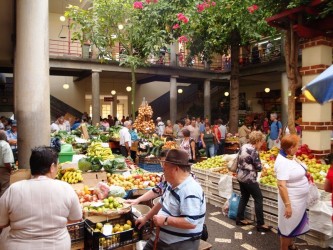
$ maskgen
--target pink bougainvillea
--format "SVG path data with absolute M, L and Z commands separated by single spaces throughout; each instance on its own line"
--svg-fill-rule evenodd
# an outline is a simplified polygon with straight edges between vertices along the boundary
M 216 6 L 216 2 L 212 2 L 209 0 L 205 0 L 203 3 L 199 4 L 197 4 L 197 10 L 199 13 L 204 11 L 206 9 L 210 7 L 212 7 Z
M 249 13 L 253 14 L 255 11 L 259 9 L 258 5 L 257 5 L 253 4 L 255 5 L 250 6 L 247 8 L 249 12 Z
M 143 9 L 143 3 L 139 1 L 137 1 L 133 3 L 133 7 L 136 9 Z
M 183 13 L 178 13 L 177 16 L 178 20 L 183 22 L 184 23 L 188 23 L 189 20 L 188 19 Z
M 180 43 L 184 43 L 188 42 L 188 38 L 187 37 L 183 35 L 184 36 L 180 36 L 178 39 L 179 44 Z
M 180 27 L 180 25 L 178 23 L 172 26 L 174 27 L 172 27 L 175 31 L 175 29 L 179 29 Z

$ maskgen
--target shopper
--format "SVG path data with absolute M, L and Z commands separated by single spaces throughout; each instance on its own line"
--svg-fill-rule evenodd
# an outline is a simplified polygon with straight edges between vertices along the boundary
M 74 190 L 68 183 L 58 180 L 54 180 L 57 174 L 58 168 L 58 155 L 56 151 L 49 147 L 37 147 L 32 150 L 30 160 L 30 164 L 32 179 L 20 181 L 13 184 L 9 187 L 0 199 L 0 229 L 10 226 L 9 234 L 2 246 L 2 250 L 12 250 L 41 249 L 45 250 L 62 249 L 71 250 L 71 240 L 67 228 L 67 223 L 79 222 L 82 218 L 82 209 L 80 205 L 78 197 Z
M 194 139 L 190 137 L 190 131 L 187 129 L 183 129 L 183 131 L 182 132 L 184 137 L 180 144 L 180 148 L 187 152 L 189 158 L 189 162 L 194 163 L 196 160 L 196 144 Z
M 299 138 L 298 136 L 293 134 L 284 136 L 281 141 L 281 149 L 276 159 L 274 166 L 278 182 L 279 195 L 278 196 L 278 232 L 280 236 L 280 250 L 296 249 L 292 242 L 293 238 L 306 233 L 309 229 L 308 219 L 306 211 L 307 205 L 307 200 L 309 189 L 309 183 L 306 174 L 306 169 L 295 157 L 291 158 L 286 156 L 294 156 L 298 148 Z
M 136 221 L 136 225 L 140 229 L 149 219 L 153 219 L 155 225 L 160 234 L 156 234 L 157 249 L 161 250 L 170 249 L 198 249 L 205 219 L 206 205 L 204 194 L 200 184 L 194 180 L 190 173 L 190 166 L 187 154 L 184 150 L 172 149 L 168 151 L 165 159 L 162 163 L 167 186 L 159 203 L 154 206 L 147 215 L 141 217 Z M 154 237 L 149 240 L 145 246 L 144 250 L 154 249 Z
M 156 131 L 157 135 L 161 137 L 164 133 L 165 127 L 165 125 L 161 118 L 162 117 L 158 117 L 156 120 Z
M 212 129 L 211 130 L 211 125 L 210 123 L 206 123 L 205 125 L 205 129 L 203 133 L 201 133 L 201 140 L 203 148 L 207 149 L 206 150 L 206 156 L 209 157 L 214 157 L 215 155 L 215 144 L 216 144 L 215 140 L 215 135 Z
M 216 140 L 215 148 L 215 155 L 221 155 L 219 148 L 219 146 L 221 138 L 221 133 L 219 129 L 219 124 L 217 118 L 214 122 L 213 129 L 213 131 L 215 135 L 215 142 Z
M 196 118 L 194 117 L 192 117 L 190 125 L 187 127 L 191 128 L 189 129 L 190 133 L 190 137 L 197 143 L 199 139 L 200 135 L 200 131 L 198 125 L 197 127 Z
M 163 136 L 170 139 L 173 139 L 173 125 L 171 121 L 169 120 L 167 120 L 166 125 Z
M 11 122 L 11 126 L 10 129 L 6 131 L 7 139 L 8 142 L 11 148 L 13 153 L 14 159 L 16 162 L 18 159 L 18 155 L 17 138 L 17 124 L 16 120 L 14 120 Z
M 276 147 L 280 148 L 280 140 L 282 133 L 282 126 L 281 122 L 277 120 L 277 115 L 276 113 L 272 113 L 270 116 L 271 121 L 269 133 L 268 142 L 268 148 L 270 149 L 274 147 Z
M 0 197 L 1 197 L 10 184 L 11 164 L 14 163 L 14 159 L 12 151 L 10 146 L 8 142 L 7 141 L 7 136 L 5 132 L 6 131 L 0 130 Z
M 66 126 L 64 118 L 64 116 L 59 114 L 59 115 L 56 116 L 56 121 L 54 121 L 51 125 L 50 130 L 51 128 L 51 133 L 57 132 L 61 130 L 62 131 L 66 131 Z
M 131 136 L 129 131 L 131 128 L 131 122 L 129 121 L 125 121 L 124 123 L 124 127 L 119 131 L 120 137 L 120 150 L 121 154 L 125 157 L 127 157 L 131 155 L 130 151 L 131 145 Z
M 251 130 L 244 124 L 246 123 L 241 123 L 241 127 L 238 129 L 239 141 L 240 147 L 247 143 L 248 141 L 248 137 L 251 132 Z
M 221 134 L 221 137 L 219 145 L 220 154 L 223 155 L 225 150 L 224 151 L 225 147 L 225 142 L 227 134 L 227 128 L 223 120 L 221 119 L 219 119 L 218 122 L 219 126 L 218 128 Z
M 255 211 L 257 222 L 257 231 L 262 232 L 266 232 L 270 231 L 272 227 L 268 226 L 264 224 L 263 207 L 263 197 L 259 185 L 257 181 L 258 172 L 260 172 L 262 168 L 261 162 L 259 156 L 259 151 L 264 141 L 264 135 L 259 131 L 252 131 L 249 136 L 249 143 L 244 144 L 240 149 L 238 158 L 238 162 L 237 179 L 240 185 L 241 197 L 238 209 L 236 221 L 236 225 L 248 225 L 252 223 L 246 220 L 245 219 L 245 209 L 251 195 L 254 200 Z
M 183 138 L 183 134 L 182 131 L 184 128 L 185 122 L 182 120 L 178 120 L 177 122 L 178 126 L 178 130 L 175 132 L 176 134 L 177 139 L 181 139 Z

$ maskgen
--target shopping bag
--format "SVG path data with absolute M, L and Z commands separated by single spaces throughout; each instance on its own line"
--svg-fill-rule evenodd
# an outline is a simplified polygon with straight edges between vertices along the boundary
M 310 208 L 319 202 L 320 198 L 320 193 L 315 183 L 311 181 L 309 181 L 309 191 L 307 200 L 307 204 L 308 208 Z
M 229 200 L 229 206 L 228 217 L 231 219 L 236 219 L 238 210 L 238 208 L 240 200 L 240 196 L 238 194 L 234 193 L 233 193 Z
M 234 160 L 233 159 L 231 165 L 229 162 L 228 167 L 229 171 L 235 173 L 237 170 L 238 166 L 239 152 Z
M 221 175 L 220 179 L 218 183 L 218 187 L 219 195 L 220 196 L 227 199 L 231 197 L 233 189 L 232 186 L 232 176 L 230 175 Z

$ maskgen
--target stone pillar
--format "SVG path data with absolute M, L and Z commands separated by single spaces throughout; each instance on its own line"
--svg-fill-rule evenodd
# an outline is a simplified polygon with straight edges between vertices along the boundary
M 171 76 L 170 81 L 170 119 L 172 123 L 176 123 L 175 122 L 177 118 L 177 76 Z
M 281 75 L 281 121 L 283 126 L 286 126 L 288 122 L 288 98 L 289 92 L 288 85 L 289 85 L 287 76 L 286 72 L 283 72 Z
M 170 66 L 177 66 L 177 58 L 178 48 L 178 44 L 176 43 L 172 43 L 170 46 Z
M 49 6 L 48 1 L 36 1 L 16 0 L 16 35 L 15 67 L 14 74 L 14 92 L 15 114 L 18 124 L 18 159 L 20 168 L 30 168 L 29 161 L 32 148 L 43 145 L 50 145 L 50 95 L 49 72 Z
M 92 124 L 95 125 L 100 122 L 100 82 L 99 75 L 100 71 L 98 71 L 94 70 L 92 73 Z
M 302 104 L 302 143 L 308 144 L 311 150 L 312 150 L 316 157 L 320 157 L 330 153 L 331 151 L 331 131 L 333 130 L 332 115 L 332 104 L 331 102 L 321 105 L 315 102 L 312 102 L 303 97 L 301 98 Z M 302 67 L 300 71 L 302 76 L 302 86 L 306 85 L 332 64 L 332 54 L 333 40 L 320 36 L 306 41 L 301 45 L 302 53 Z
M 211 104 L 210 100 L 211 96 L 210 92 L 211 88 L 210 80 L 208 79 L 207 78 L 204 82 L 204 117 L 207 118 L 211 119 Z
M 112 114 L 114 118 L 117 117 L 118 119 L 117 114 L 117 95 L 113 95 L 112 110 Z M 121 120 L 121 117 L 120 118 Z

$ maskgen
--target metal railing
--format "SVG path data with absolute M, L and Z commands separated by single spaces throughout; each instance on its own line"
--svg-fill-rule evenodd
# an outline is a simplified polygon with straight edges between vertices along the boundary
M 118 62 L 122 60 L 121 53 L 122 55 L 122 50 L 121 46 L 114 46 L 106 53 L 101 52 L 97 53 L 92 52 L 89 46 L 85 48 L 78 42 L 67 41 L 50 39 L 49 50 L 50 55 L 63 56 L 70 57 L 68 56 L 98 59 L 102 58 L 105 60 Z M 186 52 L 179 52 L 176 56 L 176 67 L 183 67 L 197 69 L 204 69 L 222 72 L 227 72 L 231 70 L 231 61 L 230 55 L 215 55 L 208 68 L 206 64 L 199 56 L 189 57 Z M 283 56 L 281 52 L 281 45 L 276 45 L 269 51 L 262 49 L 254 53 L 253 50 L 242 54 L 239 57 L 239 61 L 240 67 L 242 67 L 264 63 L 280 59 Z M 147 60 L 147 63 L 153 65 L 160 65 L 171 66 L 170 59 L 170 53 L 166 52 L 163 54 L 150 56 Z M 82 52 L 85 50 L 90 50 L 88 51 Z
M 80 43 L 78 42 L 67 41 L 50 39 L 49 42 L 49 53 L 50 55 L 63 56 L 67 56 L 82 57 L 82 47 Z

